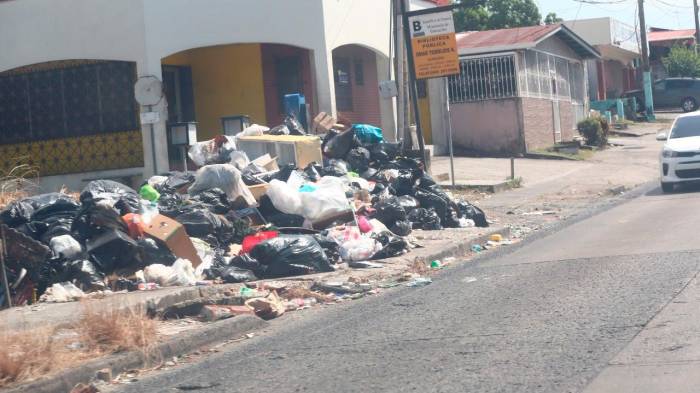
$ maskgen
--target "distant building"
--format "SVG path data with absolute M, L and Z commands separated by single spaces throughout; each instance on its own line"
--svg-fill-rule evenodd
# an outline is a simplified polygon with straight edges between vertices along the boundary
M 695 39 L 696 30 L 692 29 L 674 30 L 652 27 L 647 35 L 649 46 L 650 63 L 654 79 L 660 79 L 667 76 L 666 70 L 663 64 L 662 59 L 668 55 L 672 47 L 677 46 L 692 48 L 696 44 Z
M 622 93 L 628 90 L 635 89 L 640 86 L 636 65 L 640 58 L 639 35 L 634 27 L 609 17 L 564 21 L 564 24 L 578 35 L 596 48 L 601 55 L 600 59 L 586 60 L 588 73 L 589 95 L 590 100 L 603 100 L 619 98 Z
M 585 63 L 586 59 L 598 59 L 600 55 L 595 48 L 567 27 L 560 24 L 462 33 L 458 34 L 458 46 L 461 62 L 461 75 L 449 77 L 449 96 L 452 107 L 453 140 L 457 149 L 502 154 L 522 153 L 554 145 L 558 142 L 572 140 L 577 121 L 584 118 L 586 114 L 587 89 Z M 433 127 L 434 144 L 442 146 L 446 145 L 446 134 Z

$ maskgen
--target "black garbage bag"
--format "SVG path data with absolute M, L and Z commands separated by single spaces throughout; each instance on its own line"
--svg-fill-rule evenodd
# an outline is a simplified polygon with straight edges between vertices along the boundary
M 153 264 L 156 263 L 168 266 L 172 265 L 178 258 L 163 244 L 158 243 L 152 238 L 145 237 L 136 241 L 141 251 L 140 260 L 145 261 L 149 264 Z
M 218 188 L 211 188 L 196 194 L 189 199 L 193 202 L 199 203 L 209 209 L 212 213 L 219 214 L 225 214 L 231 210 L 231 204 L 225 192 Z
M 311 182 L 317 182 L 321 179 L 323 171 L 323 167 L 315 162 L 311 162 L 306 167 L 303 172 L 304 176 Z
M 104 280 L 104 274 L 97 270 L 94 264 L 88 260 L 75 260 L 63 263 L 63 274 L 61 280 L 55 280 L 55 282 L 72 281 L 77 281 L 82 289 L 91 291 L 100 290 L 105 290 L 107 287 Z
M 380 201 L 373 205 L 375 212 L 372 218 L 378 219 L 380 221 L 387 227 L 391 227 L 398 221 L 406 221 L 406 211 L 401 205 L 397 197 L 391 197 Z
M 80 208 L 80 204 L 67 195 L 59 193 L 50 193 L 24 199 L 23 202 L 28 202 L 33 210 L 30 218 L 30 222 L 23 225 L 23 232 L 46 244 L 54 237 L 67 234 L 70 234 L 72 223 L 76 214 Z
M 442 222 L 449 213 L 450 203 L 449 199 L 442 195 L 434 193 L 429 189 L 424 189 L 420 188 L 415 190 L 414 196 L 419 202 L 421 207 L 428 208 L 433 208 L 436 212 L 440 218 Z
M 174 218 L 185 211 L 186 207 L 185 203 L 181 194 L 173 192 L 166 192 L 160 191 L 161 195 L 157 202 L 158 204 L 159 213 L 170 218 Z
M 324 176 L 330 176 L 341 177 L 346 175 L 349 170 L 348 166 L 349 166 L 346 162 L 340 159 L 333 159 L 335 160 L 330 160 L 328 166 L 323 168 L 323 172 Z
M 410 195 L 414 193 L 415 184 L 413 176 L 410 171 L 401 171 L 398 177 L 397 177 L 390 183 L 398 196 Z
M 242 254 L 244 255 L 239 255 L 232 258 L 228 264 L 228 265 L 237 267 L 241 269 L 245 269 L 254 272 L 261 272 L 264 270 L 264 266 L 262 265 L 255 259 L 248 254 Z
M 383 232 L 373 236 L 383 247 L 380 251 L 376 252 L 370 259 L 372 260 L 389 258 L 401 255 L 409 251 L 409 247 L 408 243 L 404 238 L 397 236 L 390 232 Z
M 220 278 L 223 282 L 228 283 L 240 283 L 259 280 L 252 271 L 235 266 L 226 266 L 219 269 L 210 269 L 212 276 L 213 274 L 216 278 Z
M 7 205 L 7 206 L 4 210 L 0 212 L 0 223 L 5 224 L 10 227 L 15 227 L 29 222 L 34 211 L 33 205 L 28 200 L 16 200 Z
M 415 198 L 409 195 L 405 195 L 397 197 L 397 200 L 407 213 L 408 213 L 412 210 L 417 208 L 420 207 L 419 201 Z
M 381 183 L 376 183 L 374 187 L 370 193 L 373 195 L 377 195 L 381 194 L 386 190 L 387 186 Z
M 265 266 L 264 272 L 262 272 L 262 278 L 274 278 L 314 273 L 319 272 L 329 272 L 333 270 L 322 248 L 312 235 L 283 235 L 278 237 L 261 242 L 252 249 L 250 253 L 251 256 Z
M 137 192 L 125 185 L 111 180 L 97 180 L 89 182 L 80 195 L 80 201 L 84 204 L 90 204 L 105 203 L 119 211 L 120 215 L 124 215 L 130 213 L 137 213 L 140 209 L 140 198 Z
M 432 177 L 427 174 L 427 173 L 423 172 L 419 177 L 418 182 L 419 187 L 426 188 L 433 186 L 437 184 Z
M 464 201 L 460 201 L 456 204 L 459 211 L 459 217 L 474 220 L 476 227 L 488 227 L 489 225 L 484 212 L 478 207 L 473 205 L 468 202 Z
M 268 195 L 264 195 L 260 198 L 258 210 L 265 220 L 277 227 L 302 227 L 305 220 L 303 216 L 284 213 L 275 208 Z
M 284 120 L 284 123 L 288 129 L 291 135 L 306 135 L 306 132 L 302 124 L 293 116 L 287 115 Z
M 391 232 L 399 236 L 408 236 L 412 231 L 412 224 L 410 221 L 406 220 L 404 221 L 396 221 L 394 225 L 389 228 Z
M 184 226 L 187 233 L 190 237 L 196 237 L 204 239 L 209 239 L 211 235 L 217 240 L 220 245 L 226 245 L 230 243 L 233 236 L 233 226 L 224 216 L 213 213 L 209 210 L 201 207 L 190 209 L 179 215 L 174 219 Z
M 322 150 L 324 155 L 329 158 L 340 159 L 346 157 L 349 151 L 355 147 L 359 146 L 359 142 L 355 136 L 354 129 L 351 128 L 338 134 L 330 132 L 326 135 L 322 144 Z
M 340 245 L 334 240 L 328 236 L 324 234 L 319 233 L 312 235 L 323 249 L 326 256 L 331 264 L 335 264 L 341 261 L 340 249 Z
M 98 270 L 106 274 L 110 274 L 117 269 L 131 267 L 137 269 L 145 266 L 138 257 L 141 251 L 141 249 L 136 241 L 120 230 L 110 229 L 102 233 L 87 240 L 86 245 L 90 259 Z
M 362 147 L 359 147 L 351 149 L 346 157 L 347 162 L 350 166 L 356 173 L 360 173 L 364 172 L 369 168 L 370 160 L 370 152 L 366 148 Z
M 265 184 L 265 182 L 249 173 L 245 173 L 241 176 L 243 181 L 247 186 L 251 186 L 256 185 Z
M 361 173 L 360 172 L 360 177 L 362 177 L 364 179 L 369 180 L 377 173 L 377 169 L 376 169 L 369 167 L 368 169 Z
M 266 175 L 260 177 L 263 181 L 268 183 L 275 179 L 285 182 L 288 180 L 292 172 L 296 170 L 296 165 L 290 163 L 283 166 L 278 172 L 271 174 Z
M 412 229 L 433 230 L 441 230 L 442 228 L 440 217 L 439 217 L 434 208 L 424 209 L 426 208 L 417 208 L 409 211 L 407 218 L 412 224 Z
M 174 171 L 172 172 L 168 172 L 163 176 L 167 176 L 167 180 L 161 184 L 154 187 L 162 195 L 164 190 L 171 190 L 175 191 L 180 190 L 187 188 L 194 183 L 195 179 L 195 172 L 184 172 Z
M 83 206 L 80 211 L 76 214 L 71 226 L 71 233 L 79 242 L 83 243 L 89 239 L 100 235 L 105 232 L 113 230 L 124 232 L 129 232 L 126 224 L 117 211 L 108 206 L 88 204 Z
M 370 151 L 370 156 L 371 160 L 381 163 L 385 163 L 396 159 L 396 157 L 400 154 L 401 150 L 401 142 L 395 143 L 389 143 L 386 142 L 382 143 L 373 144 L 368 146 L 368 150 Z

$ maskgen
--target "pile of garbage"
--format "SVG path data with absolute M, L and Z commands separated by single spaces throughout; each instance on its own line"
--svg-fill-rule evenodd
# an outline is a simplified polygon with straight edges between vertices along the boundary
M 408 237 L 412 231 L 489 225 L 483 212 L 466 201 L 453 199 L 426 172 L 421 160 L 402 156 L 401 144 L 384 141 L 381 129 L 367 125 L 354 125 L 343 131 L 330 130 L 322 139 L 323 162 L 314 162 L 301 169 L 290 164 L 279 167 L 267 165 L 271 160 L 250 160 L 245 152 L 237 149 L 235 136 L 223 136 L 191 146 L 188 156 L 200 168 L 195 172 L 171 172 L 147 179 L 138 191 L 112 180 L 91 181 L 78 196 L 61 193 L 44 194 L 14 201 L 0 212 L 0 233 L 6 244 L 6 267 L 14 305 L 38 300 L 65 301 L 79 298 L 86 292 L 147 290 L 163 286 L 193 285 L 217 282 L 233 283 L 333 271 L 341 262 L 361 267 L 357 262 L 379 260 L 404 254 L 412 247 Z M 302 127 L 296 122 L 286 121 L 284 126 L 271 129 L 253 124 L 240 135 L 259 135 L 265 133 L 289 133 Z

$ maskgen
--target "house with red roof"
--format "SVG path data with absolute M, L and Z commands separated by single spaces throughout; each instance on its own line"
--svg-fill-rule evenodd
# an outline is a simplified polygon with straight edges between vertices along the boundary
M 650 63 L 654 79 L 660 79 L 668 76 L 661 60 L 668 55 L 672 47 L 677 46 L 692 48 L 696 43 L 695 35 L 696 29 L 687 29 L 675 30 L 651 27 L 647 37 L 649 45 L 649 51 Z
M 600 54 L 595 48 L 563 24 L 458 33 L 457 39 L 461 73 L 448 79 L 448 87 L 453 128 L 453 143 L 457 150 L 475 151 L 499 154 L 513 154 L 524 153 L 551 146 L 559 142 L 572 140 L 575 134 L 576 123 L 586 116 L 587 88 L 585 60 L 599 58 Z M 445 137 L 433 126 L 433 144 L 442 144 Z

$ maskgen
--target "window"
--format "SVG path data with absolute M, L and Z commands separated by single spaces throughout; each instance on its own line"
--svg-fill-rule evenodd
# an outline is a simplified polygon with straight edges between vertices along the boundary
M 653 89 L 658 91 L 662 91 L 666 90 L 666 81 L 660 81 L 655 83 L 654 84 Z
M 363 86 L 364 84 L 364 73 L 363 64 L 362 60 L 358 60 L 356 59 L 354 63 L 355 79 L 355 85 L 359 86 Z
M 693 81 L 691 80 L 675 79 L 670 79 L 666 81 L 666 87 L 669 89 L 681 89 L 688 88 L 692 87 L 693 83 Z
M 336 99 L 336 106 L 338 111 L 353 111 L 352 88 L 351 84 L 350 61 L 348 58 L 334 57 L 333 61 L 334 65 L 334 79 Z
M 135 63 L 118 61 L 94 61 L 88 63 L 0 76 L 0 128 L 0 144 L 6 144 L 137 130 L 140 129 L 138 117 L 138 107 L 135 101 L 133 88 L 136 78 L 136 70 Z
M 448 80 L 451 102 L 455 103 L 481 100 L 513 97 L 517 96 L 518 87 L 515 66 L 514 55 L 499 56 L 464 59 L 460 61 L 460 75 L 450 76 Z

